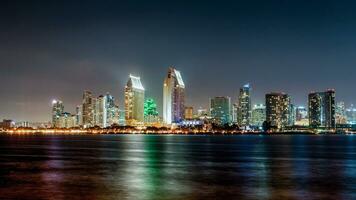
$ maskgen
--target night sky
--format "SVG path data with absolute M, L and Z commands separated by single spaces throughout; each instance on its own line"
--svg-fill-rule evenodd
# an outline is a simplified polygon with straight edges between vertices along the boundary
M 73 112 L 76 105 L 81 103 L 83 90 L 87 89 L 93 91 L 96 96 L 109 92 L 117 98 L 123 108 L 123 90 L 130 73 L 140 76 L 146 91 L 146 97 L 153 97 L 158 103 L 160 114 L 162 106 L 162 85 L 169 66 L 173 65 L 181 72 L 186 85 L 187 105 L 207 107 L 210 96 L 230 96 L 236 101 L 239 87 L 248 82 L 253 86 L 253 103 L 264 103 L 264 93 L 275 91 L 283 91 L 291 95 L 293 103 L 297 105 L 306 105 L 308 92 L 335 88 L 337 100 L 343 100 L 348 105 L 356 102 L 355 84 L 356 64 L 356 1 L 299 0 L 261 1 L 152 1 L 72 1 L 16 1 L 0 2 L 0 83 L 1 87 L 0 110 L 0 119 L 5 118 L 33 121 L 50 121 L 51 100 L 55 98 L 64 101 L 66 111 Z

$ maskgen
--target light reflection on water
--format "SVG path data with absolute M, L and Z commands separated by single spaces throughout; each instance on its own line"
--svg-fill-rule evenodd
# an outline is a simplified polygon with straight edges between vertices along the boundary
M 137 135 L 103 135 L 99 136 L 0 136 L 0 199 L 356 199 L 356 137 L 352 136 L 171 136 Z

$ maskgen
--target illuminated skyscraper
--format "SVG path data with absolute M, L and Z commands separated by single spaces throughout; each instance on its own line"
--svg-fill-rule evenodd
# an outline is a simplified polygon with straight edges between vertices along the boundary
M 59 127 L 59 119 L 62 114 L 64 111 L 64 106 L 62 101 L 57 100 L 53 100 L 52 103 L 52 126 L 55 127 Z
M 347 119 L 347 123 L 350 124 L 356 124 L 356 109 L 353 105 L 352 103 L 351 106 L 352 107 L 347 108 L 345 114 L 346 112 Z
M 83 126 L 86 127 L 90 127 L 94 125 L 94 105 L 95 105 L 94 101 L 95 101 L 92 96 L 92 93 L 89 91 L 84 91 L 83 97 L 82 112 L 83 120 L 82 118 Z
M 261 104 L 257 104 L 253 106 L 252 112 L 251 125 L 261 127 L 263 123 L 266 119 L 266 109 L 265 105 Z
M 111 95 L 108 92 L 105 96 L 106 103 L 105 104 L 107 115 L 106 113 L 107 118 L 106 123 L 107 126 L 110 126 L 114 124 L 119 124 L 119 108 L 115 103 L 115 98 Z
M 335 114 L 335 118 L 336 124 L 347 124 L 347 119 L 346 114 L 345 103 L 343 102 L 337 102 L 336 105 Z
M 78 105 L 76 108 L 76 126 L 78 126 L 78 127 L 83 125 L 83 112 L 82 114 L 83 110 L 83 106 L 82 105 Z
M 292 126 L 295 125 L 296 119 L 296 109 L 294 105 L 295 104 L 290 104 L 289 112 L 289 116 L 288 125 Z
M 164 81 L 163 92 L 163 119 L 164 123 L 168 125 L 174 123 L 178 123 L 184 119 L 184 115 L 185 107 L 184 105 L 185 101 L 185 96 L 184 92 L 185 90 L 185 86 L 181 75 L 180 72 L 175 69 L 171 67 L 172 68 L 169 68 L 168 74 Z
M 215 97 L 210 99 L 210 113 L 213 120 L 215 124 L 223 125 L 231 123 L 231 98 L 229 97 Z
M 280 130 L 282 129 L 289 124 L 290 97 L 286 94 L 282 93 L 268 93 L 270 94 L 266 94 L 266 121 L 270 123 L 271 126 L 275 128 Z
M 130 125 L 132 126 L 139 125 L 143 125 L 144 119 L 144 94 L 145 90 L 140 80 L 140 77 L 137 77 L 130 75 L 129 79 L 125 88 L 125 115 L 126 125 Z
M 251 98 L 250 94 L 251 92 L 251 88 L 249 84 L 247 84 L 240 88 L 238 104 L 237 119 L 239 126 L 248 126 L 250 125 L 251 115 Z
M 333 90 L 328 90 L 325 92 L 314 92 L 310 93 L 308 97 L 309 117 L 309 125 L 314 128 L 324 128 L 331 129 L 335 128 L 336 125 L 335 120 L 335 91 Z
M 107 111 L 106 96 L 101 95 L 96 99 L 95 103 L 94 116 L 94 123 L 95 125 L 100 127 L 103 128 L 107 127 Z

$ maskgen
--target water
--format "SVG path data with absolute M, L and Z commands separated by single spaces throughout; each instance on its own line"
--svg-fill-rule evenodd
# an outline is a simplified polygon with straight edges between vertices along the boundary
M 356 136 L 172 136 L 126 135 L 88 135 L 86 136 L 0 136 L 0 199 L 150 199 L 297 199 L 356 199 Z

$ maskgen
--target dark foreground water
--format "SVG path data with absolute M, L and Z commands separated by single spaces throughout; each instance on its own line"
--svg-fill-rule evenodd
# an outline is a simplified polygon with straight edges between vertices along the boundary
M 70 199 L 216 199 L 356 199 L 356 136 L 155 136 L 133 135 L 102 135 L 100 136 L 0 136 L 0 199 Z

